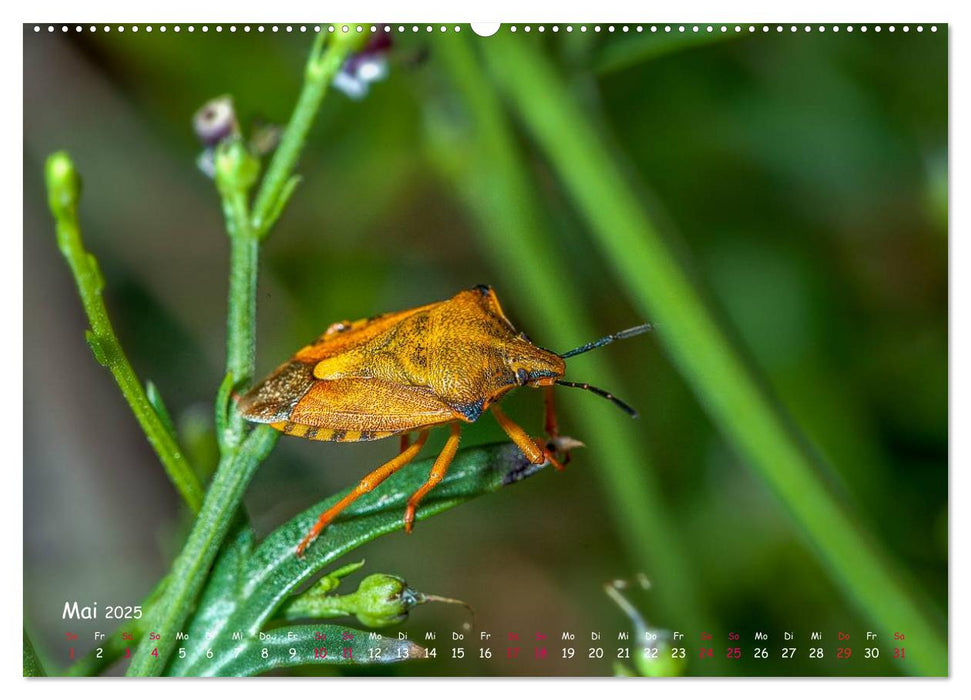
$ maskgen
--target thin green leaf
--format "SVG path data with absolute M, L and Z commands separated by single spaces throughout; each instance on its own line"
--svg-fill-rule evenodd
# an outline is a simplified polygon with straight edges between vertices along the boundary
M 97 362 L 103 367 L 108 368 L 108 359 L 102 346 L 96 334 L 90 330 L 85 330 L 85 339 Z
M 270 232 L 282 213 L 300 182 L 302 181 L 302 177 L 298 175 L 293 175 L 285 184 L 279 194 L 277 199 L 268 214 L 262 228 L 257 231 L 257 235 L 262 239 Z
M 178 439 L 189 458 L 190 462 L 195 468 L 200 479 L 204 484 L 210 479 L 218 464 L 221 452 L 221 447 L 218 442 L 218 436 L 214 426 L 212 418 L 208 411 L 197 405 L 187 409 L 179 416 L 178 427 Z
M 229 413 L 231 409 L 230 405 L 231 397 L 234 386 L 234 378 L 232 372 L 227 372 L 223 379 L 218 390 L 215 402 L 215 425 L 217 441 L 222 452 L 227 448 L 227 433 Z
M 146 383 L 146 397 L 164 425 L 169 431 L 174 442 L 177 442 L 177 432 L 170 413 L 165 405 L 157 386 L 150 379 Z
M 300 559 L 295 554 L 296 545 L 317 520 L 321 512 L 344 496 L 346 491 L 335 495 L 305 511 L 276 530 L 264 540 L 239 568 L 238 551 L 229 548 L 216 565 L 213 578 L 196 614 L 206 621 L 190 630 L 190 639 L 196 629 L 210 633 L 217 664 L 247 640 L 255 638 L 286 599 L 312 577 L 341 557 L 376 538 L 403 528 L 403 510 L 410 495 L 426 481 L 433 459 L 428 459 L 408 466 L 371 492 L 358 499 L 326 530 Z M 416 520 L 423 520 L 483 494 L 490 493 L 535 474 L 546 465 L 532 465 L 511 442 L 463 449 L 457 455 L 443 482 L 429 494 L 416 513 Z M 187 659 L 176 659 L 170 671 L 172 675 L 210 675 L 205 650 L 196 649 Z M 243 641 L 231 639 L 235 633 L 241 633 Z
M 105 281 L 97 259 L 93 254 L 89 253 L 86 256 L 92 288 L 98 294 L 102 293 L 105 286 Z
M 380 536 L 403 528 L 403 510 L 408 499 L 427 479 L 433 460 L 429 458 L 406 468 L 370 493 L 362 497 L 343 513 L 300 558 L 295 556 L 295 546 L 317 520 L 321 512 L 335 503 L 347 493 L 342 492 L 307 510 L 278 529 L 261 544 L 250 558 L 244 578 L 242 615 L 251 620 L 251 629 L 262 623 L 277 609 L 279 603 L 315 574 L 341 556 Z M 512 442 L 464 449 L 456 457 L 443 482 L 431 492 L 416 513 L 416 520 L 425 519 L 477 496 L 492 492 L 535 474 L 546 465 L 532 465 Z
M 246 564 L 246 560 L 251 554 L 255 538 L 252 528 L 242 522 L 233 534 L 228 537 L 213 568 L 196 610 L 186 631 L 187 638 L 191 643 L 187 645 L 186 656 L 174 658 L 165 675 L 186 675 L 187 669 L 205 657 L 206 649 L 199 642 L 205 638 L 207 633 L 214 633 L 222 628 L 226 619 L 237 606 L 242 585 L 241 580 Z

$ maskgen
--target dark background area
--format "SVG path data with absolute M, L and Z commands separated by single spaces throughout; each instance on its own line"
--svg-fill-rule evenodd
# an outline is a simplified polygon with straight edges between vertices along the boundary
M 690 252 L 718 307 L 783 404 L 830 465 L 833 485 L 900 565 L 910 587 L 927 595 L 942 618 L 947 610 L 947 472 L 948 450 L 947 31 L 932 33 L 760 33 L 702 41 L 632 33 L 534 36 L 582 94 L 657 212 Z M 222 375 L 228 249 L 216 190 L 194 164 L 199 151 L 189 119 L 207 99 L 232 94 L 245 130 L 257 119 L 282 124 L 289 118 L 312 37 L 298 33 L 80 32 L 25 32 L 25 312 L 24 607 L 39 650 L 57 663 L 67 663 L 61 612 L 65 600 L 136 603 L 165 572 L 181 544 L 189 518 L 107 372 L 94 361 L 83 339 L 84 316 L 45 207 L 42 168 L 47 153 L 65 147 L 85 178 L 81 215 L 86 244 L 102 263 L 111 318 L 139 376 L 156 382 L 200 463 L 212 463 L 211 404 Z M 333 322 L 427 303 L 478 283 L 493 283 L 513 321 L 542 346 L 543 320 L 523 317 L 483 248 L 488 244 L 442 166 L 440 134 L 457 93 L 436 55 L 437 32 L 395 35 L 390 76 L 360 102 L 329 94 L 298 168 L 305 179 L 264 250 L 259 297 L 258 368 L 266 373 Z M 577 360 L 574 380 L 595 363 L 613 363 L 624 384 L 610 388 L 641 411 L 638 433 L 645 469 L 653 470 L 713 630 L 867 631 L 868 625 L 838 591 L 774 497 L 723 440 L 655 340 L 646 336 Z M 588 443 L 563 474 L 548 473 L 420 524 L 412 537 L 397 533 L 366 546 L 367 569 L 401 575 L 419 589 L 468 600 L 484 628 L 525 633 L 625 629 L 628 622 L 602 591 L 603 582 L 644 572 L 658 585 L 680 585 L 624 551 L 598 469 L 594 435 L 576 435 Z M 394 452 L 392 443 L 331 445 L 284 438 L 249 488 L 246 504 L 261 534 L 356 480 Z M 547 165 L 524 137 L 522 146 L 571 269 L 541 271 L 552 285 L 579 287 L 604 334 L 640 321 Z M 454 665 L 440 658 L 436 666 L 397 665 L 379 673 L 528 674 L 530 667 L 503 659 Z M 430 605 L 415 610 L 401 630 L 446 634 L 464 623 L 462 609 Z M 507 400 L 509 414 L 535 433 L 542 428 L 542 396 L 522 390 Z M 772 673 L 839 673 L 845 670 L 829 656 L 824 661 L 766 662 Z M 610 674 L 610 660 L 588 660 L 550 661 L 551 673 Z M 681 624 L 646 593 L 635 598 L 652 625 L 671 630 Z M 564 430 L 596 397 L 562 392 Z M 492 420 L 465 430 L 465 445 L 503 439 Z M 767 672 L 747 658 L 725 672 Z M 892 663 L 882 661 L 854 672 L 895 673 Z

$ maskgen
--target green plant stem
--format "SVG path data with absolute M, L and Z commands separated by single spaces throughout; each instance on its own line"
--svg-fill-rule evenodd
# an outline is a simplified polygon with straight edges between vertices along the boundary
M 259 244 L 269 233 L 298 182 L 293 172 L 322 101 L 332 80 L 350 54 L 364 39 L 365 34 L 336 32 L 332 36 L 322 30 L 316 37 L 304 71 L 304 82 L 293 113 L 264 176 L 250 212 L 247 200 L 250 182 L 236 182 L 234 170 L 226 177 L 221 177 L 217 168 L 217 185 L 222 196 L 224 213 L 231 245 L 230 283 L 227 325 L 227 374 L 232 376 L 234 387 L 246 386 L 253 377 L 255 366 L 255 334 Z M 243 420 L 227 406 L 217 406 L 217 410 L 229 415 L 229 443 L 238 442 L 245 430 Z
M 225 181 L 217 174 L 217 181 L 223 200 L 223 206 L 230 243 L 229 289 L 228 296 L 226 363 L 227 374 L 232 375 L 235 386 L 245 386 L 253 377 L 255 365 L 256 294 L 258 277 L 259 240 L 254 234 L 250 224 L 246 198 L 249 186 Z M 243 425 L 237 422 L 234 429 L 237 434 L 242 433 Z
M 255 370 L 256 297 L 258 276 L 259 240 L 247 235 L 230 237 L 230 267 L 227 324 L 227 376 L 232 378 L 232 386 L 246 386 L 251 380 Z M 226 434 L 218 436 L 221 448 L 234 449 L 244 437 L 247 427 L 243 419 L 230 403 L 232 398 L 230 393 L 220 394 L 215 410 L 228 418 L 225 427 Z
M 80 195 L 80 179 L 69 156 L 63 152 L 56 152 L 47 159 L 46 178 L 50 208 L 55 220 L 59 249 L 71 268 L 91 330 L 87 333 L 87 340 L 99 362 L 109 369 L 147 438 L 163 465 L 170 479 L 193 512 L 198 512 L 202 502 L 203 490 L 197 476 L 179 447 L 176 437 L 167 427 L 163 418 L 156 412 L 148 398 L 144 386 L 137 377 L 126 356 L 110 322 L 102 294 L 104 283 L 96 259 L 83 246 L 77 212 Z
M 152 618 L 145 624 L 146 631 L 158 633 L 159 639 L 143 638 L 136 651 L 128 671 L 128 676 L 161 675 L 176 643 L 175 635 L 183 626 L 207 577 L 210 568 L 230 527 L 236 510 L 255 471 L 272 449 L 279 434 L 271 428 L 261 426 L 251 431 L 240 447 L 221 460 L 196 522 L 181 553 L 175 561 L 166 587 L 157 606 L 152 608 Z M 158 656 L 152 656 L 151 652 L 157 648 Z
M 221 195 L 231 248 L 227 335 L 227 372 L 234 386 L 240 386 L 252 379 L 255 354 L 256 290 L 260 240 L 264 238 L 280 214 L 296 182 L 292 173 L 327 88 L 351 51 L 363 41 L 365 34 L 337 32 L 333 35 L 318 34 L 307 64 L 301 95 L 258 192 L 250 215 L 246 200 L 258 167 L 239 142 L 229 142 L 216 151 L 216 183 Z M 230 404 L 231 392 L 219 391 L 227 405 L 216 405 L 217 425 L 228 415 L 227 435 L 219 435 L 222 456 L 197 521 L 171 571 L 170 583 L 145 628 L 157 634 L 159 639 L 143 638 L 128 671 L 129 675 L 161 675 L 174 648 L 176 634 L 187 621 L 255 470 L 274 446 L 279 433 L 263 425 L 247 434 L 248 426 Z M 150 654 L 157 647 L 158 657 Z
M 499 100 L 476 59 L 469 41 L 461 35 L 442 40 L 439 51 L 474 119 L 476 149 L 473 154 L 458 153 L 456 159 L 461 161 L 456 181 L 481 224 L 480 231 L 486 238 L 484 249 L 493 258 L 493 266 L 516 293 L 515 298 L 526 307 L 530 317 L 543 321 L 545 342 L 555 347 L 573 347 L 580 341 L 604 334 L 592 321 L 580 294 L 569 284 L 551 285 L 549 277 L 536 271 L 537 261 L 560 277 L 569 277 L 570 263 L 561 252 L 539 208 L 537 194 Z M 589 461 L 598 464 L 597 472 L 616 507 L 609 513 L 636 569 L 648 571 L 655 581 L 659 615 L 690 628 L 701 628 L 707 618 L 677 534 L 678 530 L 666 507 L 643 451 L 637 447 L 636 427 L 609 408 L 596 407 L 575 414 L 582 427 L 577 431 L 591 450 Z M 585 368 L 584 379 L 602 386 L 617 387 L 620 379 L 604 362 Z
M 665 242 L 563 79 L 532 43 L 519 37 L 497 36 L 486 42 L 485 54 L 494 75 L 533 138 L 543 150 L 584 215 L 602 251 L 631 291 L 635 303 L 657 324 L 659 337 L 715 422 L 785 506 L 851 602 L 886 636 L 901 630 L 912 641 L 905 660 L 911 670 L 928 675 L 946 674 L 946 643 L 938 626 L 932 622 L 916 592 L 908 590 L 886 555 L 827 488 L 804 442 L 723 332 L 669 245 Z
M 255 362 L 255 348 L 252 340 L 254 334 L 247 331 L 256 327 L 256 303 L 257 275 L 259 252 L 259 241 L 253 237 L 232 237 L 230 254 L 229 315 L 227 341 L 227 370 L 239 385 L 247 383 L 252 379 Z
M 305 69 L 304 84 L 286 130 L 266 172 L 261 189 L 254 201 L 251 219 L 253 231 L 257 237 L 262 238 L 266 236 L 295 184 L 292 174 L 321 103 L 334 77 L 350 54 L 365 41 L 367 34 L 352 31 L 345 33 L 338 30 L 330 35 L 323 31 L 317 36 Z

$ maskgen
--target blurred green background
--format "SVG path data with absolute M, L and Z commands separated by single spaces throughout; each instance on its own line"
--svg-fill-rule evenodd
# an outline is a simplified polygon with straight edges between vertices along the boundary
M 762 32 L 708 36 L 591 32 L 519 34 L 554 62 L 625 168 L 645 206 L 693 262 L 693 273 L 793 420 L 827 463 L 831 487 L 898 564 L 905 587 L 928 600 L 929 615 L 943 623 L 947 608 L 947 244 L 947 30 L 932 33 Z M 61 612 L 65 600 L 136 603 L 165 572 L 182 542 L 188 517 L 107 372 L 95 363 L 83 339 L 85 321 L 68 270 L 58 254 L 41 182 L 45 155 L 65 147 L 85 178 L 81 214 L 87 246 L 102 262 L 109 311 L 138 374 L 157 383 L 200 464 L 216 458 L 207 422 L 222 373 L 228 248 L 215 189 L 194 164 L 200 151 L 189 122 L 195 110 L 214 95 L 232 94 L 245 131 L 257 120 L 284 124 L 298 92 L 310 35 L 231 32 L 34 32 L 31 24 L 24 35 L 25 223 L 25 615 L 38 647 L 55 665 L 68 663 Z M 462 598 L 476 607 L 479 625 L 498 634 L 626 629 L 626 619 L 602 592 L 604 581 L 646 573 L 655 589 L 634 599 L 653 626 L 687 632 L 769 631 L 822 632 L 852 631 L 857 654 L 869 624 L 838 590 L 778 501 L 714 427 L 656 339 L 647 335 L 571 361 L 568 378 L 583 381 L 610 370 L 613 390 L 642 413 L 628 430 L 656 502 L 646 503 L 671 550 L 655 556 L 657 534 L 633 531 L 604 476 L 602 444 L 577 428 L 586 413 L 630 420 L 591 394 L 561 391 L 562 429 L 587 443 L 563 474 L 548 473 L 420 524 L 413 536 L 390 535 L 364 548 L 368 570 L 399 574 L 420 590 Z M 479 283 L 493 283 L 511 319 L 540 345 L 593 339 L 538 315 L 523 271 L 580 300 L 598 335 L 643 321 L 596 247 L 574 203 L 528 135 L 510 119 L 513 146 L 529 177 L 521 202 L 497 199 L 491 151 L 476 146 L 469 100 L 496 93 L 487 71 L 476 84 L 457 84 L 453 34 L 395 32 L 388 77 L 359 102 L 330 93 L 299 165 L 304 181 L 264 250 L 259 298 L 258 367 L 266 373 L 333 322 L 426 303 Z M 395 451 L 391 442 L 337 446 L 284 438 L 248 490 L 247 506 L 259 532 L 266 533 L 308 505 L 351 484 Z M 834 658 L 727 662 L 691 663 L 689 673 L 899 673 L 891 660 L 847 666 Z M 494 207 L 537 207 L 552 250 L 536 261 L 510 260 Z M 381 668 L 378 673 L 523 674 L 538 668 L 502 658 L 448 661 Z M 402 630 L 447 634 L 465 621 L 460 608 L 425 606 L 414 611 Z M 542 428 L 542 397 L 522 390 L 505 401 L 511 416 L 535 433 Z M 550 660 L 544 673 L 610 674 L 609 659 Z M 504 439 L 494 421 L 484 420 L 462 433 L 465 445 Z

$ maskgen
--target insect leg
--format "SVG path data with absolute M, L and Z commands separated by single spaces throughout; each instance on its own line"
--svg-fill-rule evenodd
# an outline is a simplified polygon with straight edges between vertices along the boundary
M 550 439 L 549 445 L 556 445 L 559 434 L 560 436 L 554 398 L 554 386 L 547 386 L 544 391 L 544 421 L 546 434 Z M 571 459 L 571 454 L 568 449 L 564 454 L 562 465 L 568 464 Z
M 545 417 L 545 431 L 549 437 L 554 438 L 559 435 L 558 423 L 554 401 L 554 386 L 545 387 L 544 399 Z
M 519 426 L 510 419 L 496 405 L 492 405 L 491 410 L 502 428 L 528 459 L 535 464 L 541 464 L 548 460 L 557 470 L 563 470 L 562 466 L 549 451 L 542 446 L 542 441 L 534 440 Z
M 410 533 L 412 529 L 416 508 L 423 497 L 442 481 L 458 449 L 460 428 L 459 424 L 456 422 L 451 424 L 450 434 L 442 451 L 436 460 L 432 468 L 428 480 L 408 499 L 404 517 L 405 531 Z
M 365 476 L 353 490 L 338 502 L 322 513 L 317 522 L 301 541 L 296 550 L 297 557 L 302 556 L 307 547 L 313 542 L 324 528 L 335 519 L 337 515 L 362 495 L 369 492 L 391 475 L 407 464 L 418 454 L 428 437 L 428 431 L 424 430 L 420 433 L 416 442 L 408 447 L 398 455 Z
M 403 433 L 400 437 L 400 450 L 402 453 L 408 448 L 410 444 L 410 440 L 409 433 Z

